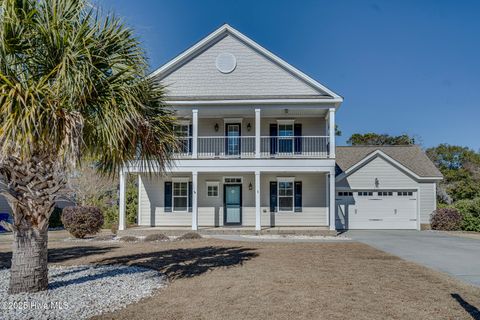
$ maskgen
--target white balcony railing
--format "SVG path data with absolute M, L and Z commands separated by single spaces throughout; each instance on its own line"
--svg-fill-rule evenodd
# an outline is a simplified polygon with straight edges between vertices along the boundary
M 260 158 L 328 158 L 329 154 L 329 136 L 262 136 L 260 139 Z M 199 136 L 197 142 L 197 157 L 205 159 L 226 158 L 255 158 L 255 136 L 212 136 L 208 137 L 204 136 Z M 193 142 L 193 137 L 179 137 L 180 150 L 176 155 L 181 158 L 189 158 L 192 156 Z
M 223 136 L 205 137 L 203 136 L 198 138 L 198 158 L 255 158 L 255 136 Z
M 260 141 L 261 155 L 262 158 L 280 158 L 284 157 L 303 158 L 327 158 L 329 153 L 328 150 L 329 136 L 262 136 Z

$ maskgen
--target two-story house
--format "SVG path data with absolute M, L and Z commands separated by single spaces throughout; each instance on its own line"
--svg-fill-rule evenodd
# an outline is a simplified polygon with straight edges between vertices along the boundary
M 201 227 L 234 226 L 260 229 L 273 226 L 320 227 L 331 230 L 349 228 L 419 229 L 421 224 L 429 224 L 429 214 L 435 209 L 435 183 L 442 176 L 418 147 L 335 147 L 335 115 L 343 100 L 339 95 L 292 66 L 228 25 L 224 25 L 154 72 L 150 76 L 166 87 L 168 103 L 175 111 L 179 120 L 176 128 L 182 147 L 169 171 L 163 176 L 150 175 L 134 163 L 120 173 L 120 205 L 119 228 L 125 229 L 125 182 L 127 173 L 139 174 L 138 226 L 187 226 L 195 230 Z

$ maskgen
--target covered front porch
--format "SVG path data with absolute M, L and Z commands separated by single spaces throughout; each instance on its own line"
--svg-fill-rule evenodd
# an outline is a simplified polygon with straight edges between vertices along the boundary
M 138 210 L 137 223 L 139 227 L 177 228 L 203 231 L 215 228 L 218 233 L 221 228 L 251 230 L 256 231 L 267 230 L 277 232 L 283 228 L 319 228 L 323 230 L 334 229 L 334 193 L 329 190 L 335 190 L 334 179 L 330 179 L 331 171 L 261 171 L 249 172 L 176 172 L 161 176 L 138 173 Z M 120 175 L 120 205 L 119 230 L 125 230 L 125 186 L 126 172 Z

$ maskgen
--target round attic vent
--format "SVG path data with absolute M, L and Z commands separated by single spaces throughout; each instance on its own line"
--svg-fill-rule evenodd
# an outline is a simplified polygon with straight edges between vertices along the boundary
M 216 66 L 219 71 L 223 73 L 231 73 L 236 67 L 236 59 L 234 55 L 230 53 L 221 53 L 217 56 L 216 61 Z

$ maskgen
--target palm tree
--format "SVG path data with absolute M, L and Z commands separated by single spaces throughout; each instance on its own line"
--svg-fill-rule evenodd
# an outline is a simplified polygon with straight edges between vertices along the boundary
M 101 172 L 113 174 L 134 158 L 144 165 L 152 165 L 161 170 L 165 168 L 177 143 L 172 130 L 174 121 L 172 114 L 164 104 L 164 89 L 146 77 L 147 61 L 139 41 L 122 21 L 110 14 L 104 14 L 84 0 L 0 0 L 0 175 L 6 186 L 2 191 L 13 210 L 13 224 L 2 224 L 13 232 L 14 238 L 9 293 L 44 291 L 48 285 L 47 262 L 48 221 L 56 200 L 64 194 L 68 172 L 79 165 L 82 156 L 95 157 Z

